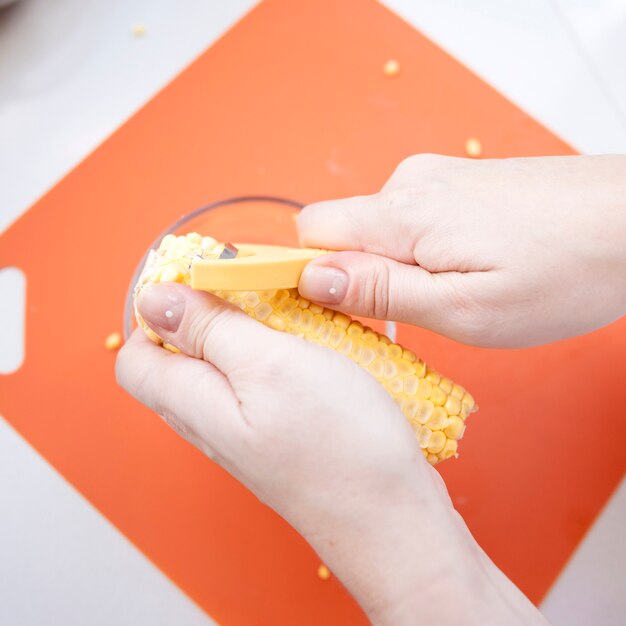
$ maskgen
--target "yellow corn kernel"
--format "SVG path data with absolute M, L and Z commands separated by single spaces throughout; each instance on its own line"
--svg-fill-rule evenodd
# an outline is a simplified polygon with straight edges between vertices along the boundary
M 349 317 L 345 315 L 340 313 L 336 313 L 333 318 L 336 326 L 345 330 L 347 329 L 352 321 Z
M 445 409 L 449 416 L 454 416 L 459 414 L 461 408 L 461 404 L 459 400 L 449 395 L 444 405 Z
M 395 59 L 390 59 L 386 61 L 383 67 L 383 74 L 388 77 L 392 77 L 397 75 L 400 71 L 400 66 L 399 62 Z
M 433 404 L 430 400 L 417 400 L 417 410 L 415 416 L 416 420 L 422 424 L 428 423 L 427 422 L 433 413 L 435 408 Z
M 452 390 L 452 382 L 450 379 L 443 377 L 439 383 L 439 385 L 443 391 L 446 395 L 450 394 Z
M 457 384 L 453 384 L 452 390 L 451 391 L 449 395 L 456 398 L 460 400 L 462 399 L 465 393 L 465 390 L 461 386 Z
M 396 401 L 415 430 L 417 440 L 428 462 L 434 464 L 457 453 L 457 441 L 462 437 L 465 427 L 464 418 L 476 409 L 475 401 L 463 388 L 429 367 L 413 353 L 346 315 L 324 308 L 301 297 L 295 289 L 283 289 L 274 291 L 217 291 L 216 295 L 232 303 L 263 324 L 275 330 L 293 334 L 312 342 L 330 347 L 352 359 L 370 372 Z M 179 238 L 169 234 L 163 239 L 157 251 L 150 255 L 135 290 L 135 297 L 146 283 L 172 280 L 189 284 L 190 268 L 196 258 L 216 258 L 224 246 L 211 238 L 192 233 Z M 162 345 L 162 339 L 149 328 L 137 313 L 138 322 L 150 339 Z M 166 344 L 167 349 L 177 351 L 174 346 Z
M 447 397 L 443 390 L 439 386 L 435 384 L 432 388 L 430 396 L 431 401 L 437 406 L 442 406 L 446 403 Z
M 479 139 L 471 137 L 466 140 L 465 147 L 465 152 L 469 157 L 476 158 L 482 155 L 482 145 Z
M 426 373 L 427 371 L 425 378 L 434 385 L 438 385 L 438 382 L 439 384 L 441 378 L 439 374 L 435 371 L 429 368 L 427 368 Z
M 122 335 L 118 332 L 114 332 L 109 335 L 105 340 L 104 344 L 106 349 L 112 351 L 116 350 L 121 347 L 122 343 Z M 155 336 L 157 334 L 153 333 Z
M 444 428 L 444 432 L 449 439 L 454 440 L 458 439 L 462 437 L 465 426 L 464 421 L 459 417 L 454 416 L 448 418 L 447 426 Z
M 432 430 L 442 430 L 446 425 L 448 421 L 448 415 L 443 407 L 439 406 L 435 406 L 433 411 L 426 423 L 427 426 Z
M 322 564 L 317 568 L 317 573 L 318 577 L 322 580 L 327 580 L 329 579 L 331 575 L 330 571 L 326 565 Z
M 427 447 L 428 451 L 433 454 L 437 454 L 442 451 L 446 443 L 447 439 L 445 434 L 441 431 L 430 431 L 430 437 L 429 444 Z
M 419 399 L 425 399 L 429 398 L 432 390 L 432 384 L 424 378 L 418 380 L 418 385 L 416 393 Z
M 439 459 L 444 460 L 457 455 L 458 441 L 452 439 L 448 439 L 445 444 L 443 448 L 438 455 Z
M 395 344 L 393 344 L 388 347 L 389 353 L 389 358 L 395 361 L 396 360 L 400 359 L 402 356 L 403 350 L 400 345 Z
M 363 325 L 357 321 L 353 321 L 349 326 L 347 330 L 348 335 L 355 338 L 359 338 L 363 335 L 364 329 Z

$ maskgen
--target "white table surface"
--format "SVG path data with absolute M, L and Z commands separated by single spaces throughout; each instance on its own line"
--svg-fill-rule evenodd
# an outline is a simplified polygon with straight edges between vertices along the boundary
M 0 11 L 0 232 L 256 3 L 247 0 L 23 0 Z M 131 544 L 0 418 L 0 624 L 10 626 L 39 626 L 212 624 L 211 620 Z M 386 4 L 580 151 L 592 153 L 626 152 L 626 0 L 388 0 Z M 626 623 L 626 487 L 623 483 L 541 606 L 554 626 L 615 626 Z M 0 372 L 20 347 L 15 327 L 22 315 L 20 281 L 0 270 Z M 134 23 L 145 24 L 146 35 L 136 38 L 131 31 Z

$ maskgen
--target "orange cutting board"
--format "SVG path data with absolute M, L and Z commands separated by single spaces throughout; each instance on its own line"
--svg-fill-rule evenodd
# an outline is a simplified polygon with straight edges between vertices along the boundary
M 120 327 L 125 291 L 138 259 L 155 236 L 178 216 L 212 200 L 245 194 L 268 194 L 309 201 L 377 191 L 404 156 L 425 151 L 460 155 L 468 135 L 481 138 L 486 157 L 573 153 L 570 148 L 403 21 L 372 0 L 270 0 L 259 5 L 38 202 L 0 238 L 0 267 L 19 266 L 27 275 L 26 360 L 19 372 L 0 378 L 0 412 L 58 470 L 169 577 L 221 624 L 288 626 L 366 624 L 365 618 L 337 581 L 316 578 L 317 557 L 288 525 L 116 386 L 113 372 L 114 354 L 103 350 L 103 338 Z M 472 390 L 481 406 L 464 439 L 459 459 L 441 467 L 458 507 L 489 554 L 533 600 L 539 601 L 625 471 L 621 449 L 626 427 L 621 411 L 625 374 L 626 326 L 620 323 L 591 335 L 540 349 L 504 352 L 470 349 L 417 329 L 400 328 L 399 339 Z M 384 77 L 381 67 L 390 57 L 401 61 L 400 75 Z

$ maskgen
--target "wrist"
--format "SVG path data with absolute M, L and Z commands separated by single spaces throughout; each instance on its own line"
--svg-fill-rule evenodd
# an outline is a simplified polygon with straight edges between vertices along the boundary
M 350 512 L 325 518 L 321 523 L 303 524 L 298 528 L 337 578 L 341 580 L 375 626 L 414 626 L 419 623 L 442 626 L 536 625 L 547 624 L 537 610 L 491 562 L 481 550 L 452 506 L 439 475 L 416 458 L 411 469 L 386 489 L 373 493 L 359 506 L 353 506 Z

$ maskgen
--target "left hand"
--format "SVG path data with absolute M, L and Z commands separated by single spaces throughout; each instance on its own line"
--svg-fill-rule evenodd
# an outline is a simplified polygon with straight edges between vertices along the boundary
M 153 343 L 138 329 L 119 353 L 116 370 L 119 383 L 142 402 L 158 412 L 174 429 L 232 474 L 294 526 L 306 538 L 357 599 L 374 623 L 398 625 L 414 623 L 416 603 L 421 616 L 431 624 L 456 624 L 474 603 L 467 581 L 483 580 L 490 590 L 493 585 L 483 573 L 482 555 L 455 513 L 439 475 L 427 464 L 399 407 L 370 374 L 343 355 L 268 328 L 246 316 L 243 312 L 211 295 L 177 284 L 146 285 L 137 302 L 142 317 L 162 338 L 182 351 L 174 355 Z M 451 592 L 458 598 L 455 604 L 446 601 Z

